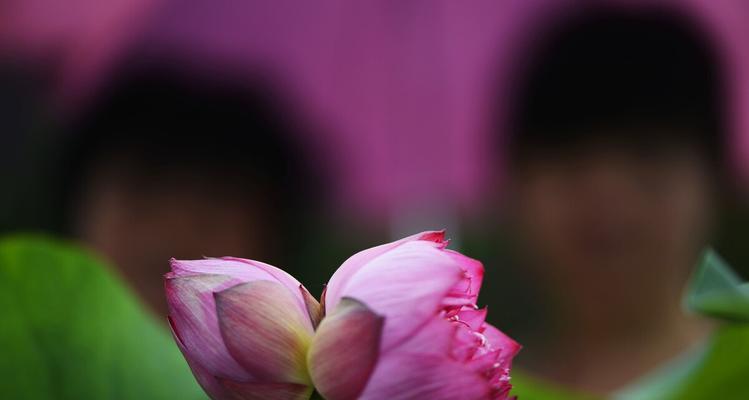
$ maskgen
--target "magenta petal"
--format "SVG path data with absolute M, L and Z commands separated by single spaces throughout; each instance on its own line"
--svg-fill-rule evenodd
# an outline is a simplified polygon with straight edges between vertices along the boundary
M 309 380 L 306 371 L 306 353 L 313 331 L 306 311 L 300 310 L 297 305 L 298 287 L 293 294 L 279 283 L 267 281 L 256 281 L 241 284 L 215 294 L 216 306 L 221 334 L 230 353 L 241 365 L 254 376 L 256 381 L 285 382 L 307 384 Z
M 356 399 L 364 388 L 377 362 L 384 319 L 371 311 L 363 304 L 355 300 L 344 298 L 339 303 L 333 313 L 325 318 L 320 325 L 313 340 L 308 357 L 311 377 L 318 391 L 328 400 L 341 400 Z
M 250 377 L 233 358 L 224 344 L 219 328 L 213 295 L 213 291 L 226 289 L 237 282 L 229 276 L 213 275 L 170 277 L 165 280 L 165 289 L 170 311 L 169 317 L 179 343 L 184 349 L 185 356 L 189 362 L 198 364 L 212 374 L 227 377 L 238 380 L 246 380 Z
M 521 350 L 522 346 L 514 340 L 490 324 L 485 324 L 483 334 L 486 338 L 488 343 L 491 348 L 501 350 L 498 362 L 500 363 L 502 368 L 510 368 L 511 366 L 512 358 Z
M 373 375 L 359 400 L 408 400 L 417 399 L 440 400 L 479 400 L 488 399 L 491 389 L 486 379 L 463 364 L 443 357 L 419 354 L 411 354 L 404 352 L 393 352 L 381 358 Z
M 309 399 L 313 388 L 307 385 L 290 383 L 267 383 L 239 382 L 228 380 L 218 380 L 224 389 L 222 400 L 305 400 Z
M 445 231 L 428 231 L 407 237 L 397 241 L 378 246 L 365 250 L 353 255 L 342 264 L 330 279 L 326 289 L 325 311 L 330 312 L 337 304 L 343 295 L 344 288 L 348 283 L 352 276 L 356 273 L 369 262 L 381 255 L 405 243 L 416 241 L 424 241 L 437 244 L 443 247 Z
M 485 320 L 488 310 L 485 306 L 484 308 L 476 310 L 477 309 L 464 309 L 460 311 L 457 315 L 457 319 L 468 326 L 471 330 L 476 331 L 480 331 L 484 325 Z
M 441 250 L 434 247 L 432 243 L 421 241 L 413 241 L 401 245 L 369 262 L 352 277 L 343 291 L 343 295 L 356 299 L 364 303 L 376 313 L 386 317 L 381 349 L 385 352 L 407 338 L 431 317 L 437 313 L 446 294 L 463 276 L 463 272 L 453 260 Z
M 479 261 L 466 256 L 458 252 L 448 249 L 443 250 L 454 259 L 467 274 L 469 278 L 469 293 L 477 297 L 482 284 L 484 273 L 484 269 L 483 264 Z

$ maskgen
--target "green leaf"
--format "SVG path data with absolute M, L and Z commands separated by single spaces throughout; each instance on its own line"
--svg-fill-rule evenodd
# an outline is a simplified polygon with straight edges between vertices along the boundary
M 710 248 L 704 252 L 697 270 L 691 282 L 689 292 L 686 298 L 686 304 L 689 309 L 698 313 L 732 322 L 749 323 L 749 284 L 742 283 L 740 279 L 721 258 L 718 254 Z
M 0 240 L 0 312 L 2 319 L 0 326 L 0 398 L 14 399 L 204 399 L 205 395 L 195 382 L 183 358 L 163 324 L 150 315 L 113 274 L 107 266 L 84 251 L 47 239 L 36 237 L 14 237 Z
M 749 374 L 749 324 L 723 324 L 713 336 L 706 356 L 699 366 L 698 370 L 684 379 L 678 391 L 670 398 L 682 400 L 719 399 L 749 399 L 749 385 L 747 381 Z

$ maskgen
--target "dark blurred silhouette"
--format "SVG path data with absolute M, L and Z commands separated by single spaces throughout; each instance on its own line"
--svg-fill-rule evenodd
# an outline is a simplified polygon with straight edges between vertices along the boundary
M 509 157 L 509 214 L 515 224 L 524 259 L 547 301 L 550 315 L 537 340 L 529 339 L 519 362 L 542 377 L 573 388 L 599 394 L 610 393 L 701 342 L 710 330 L 706 322 L 684 314 L 679 301 L 695 260 L 710 236 L 715 206 L 724 181 L 723 140 L 726 134 L 721 60 L 709 39 L 688 16 L 657 9 L 605 9 L 577 10 L 558 16 L 535 41 L 519 65 L 509 122 L 510 137 L 502 144 Z
M 70 125 L 58 170 L 60 220 L 57 224 L 62 233 L 78 238 L 112 261 L 135 290 L 157 313 L 166 315 L 161 275 L 167 271 L 169 258 L 195 259 L 205 256 L 234 256 L 258 259 L 286 267 L 304 228 L 303 217 L 315 204 L 312 174 L 295 143 L 299 128 L 289 105 L 279 98 L 271 84 L 262 81 L 249 85 L 197 76 L 163 64 L 151 64 L 146 67 L 127 67 L 100 95 L 83 115 Z

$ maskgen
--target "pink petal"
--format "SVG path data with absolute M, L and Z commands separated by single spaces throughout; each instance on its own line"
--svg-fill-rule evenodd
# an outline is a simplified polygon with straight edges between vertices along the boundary
M 471 295 L 478 296 L 482 283 L 484 275 L 484 269 L 483 264 L 479 261 L 466 256 L 458 252 L 448 249 L 443 250 L 448 254 L 466 271 L 469 278 L 469 292 Z
M 186 360 L 193 374 L 197 381 L 206 393 L 212 398 L 216 399 L 224 397 L 224 391 L 223 387 L 215 376 L 197 363 L 188 356 L 180 337 L 175 328 L 173 320 L 169 316 L 168 320 L 172 333 L 179 348 Z
M 344 296 L 353 298 L 364 303 L 376 313 L 385 316 L 385 322 L 381 350 L 386 351 L 411 335 L 431 317 L 438 313 L 445 295 L 463 277 L 463 272 L 454 261 L 441 250 L 434 247 L 433 243 L 422 241 L 413 241 L 404 244 L 370 261 L 352 277 L 342 292 Z M 330 295 L 328 291 L 326 302 Z
M 292 292 L 298 295 L 295 300 L 300 310 L 307 310 L 306 303 L 304 298 L 298 289 L 300 284 L 296 279 L 284 271 L 271 265 L 257 261 L 233 257 L 224 257 L 220 258 L 208 258 L 200 260 L 170 260 L 172 271 L 166 275 L 166 278 L 201 275 L 206 274 L 231 276 L 241 282 L 249 282 L 257 280 L 265 280 L 278 282 L 285 286 Z
M 383 318 L 375 314 L 363 304 L 355 300 L 344 298 L 339 303 L 333 313 L 323 319 L 313 339 L 308 358 L 311 376 L 317 390 L 328 400 L 341 400 L 356 399 L 365 387 L 378 359 L 383 322 Z
M 165 279 L 165 287 L 173 329 L 180 345 L 184 348 L 185 356 L 191 364 L 197 364 L 212 374 L 239 380 L 249 379 L 250 375 L 232 358 L 222 339 L 216 314 L 213 292 L 225 289 L 237 283 L 237 280 L 228 276 L 216 275 L 200 275 L 198 276 L 184 276 Z
M 278 282 L 287 288 L 289 292 L 294 294 L 295 300 L 300 309 L 306 312 L 307 309 L 305 300 L 299 290 L 300 282 L 286 272 L 274 266 L 258 261 L 232 257 L 225 257 L 221 260 L 243 263 L 262 271 L 270 275 Z
M 224 389 L 223 396 L 219 399 L 224 400 L 307 400 L 311 395 L 313 388 L 307 385 L 290 383 L 267 383 L 239 382 L 228 380 L 218 380 Z
M 397 351 L 381 358 L 360 400 L 408 400 L 417 399 L 440 400 L 472 400 L 489 399 L 490 387 L 486 379 L 461 363 L 453 361 L 444 357 L 418 354 L 413 354 Z
M 457 327 L 439 315 L 435 315 L 411 336 L 396 347 L 391 349 L 387 354 L 394 352 L 406 352 L 410 354 L 416 354 L 442 356 L 448 356 Z
M 484 324 L 488 310 L 485 306 L 483 309 L 464 309 L 459 312 L 457 316 L 458 320 L 466 324 L 471 330 L 476 331 L 480 331 Z
M 255 281 L 238 285 L 214 294 L 221 333 L 228 351 L 241 366 L 255 377 L 254 381 L 277 382 L 286 382 L 306 384 L 310 381 L 306 371 L 306 352 L 313 331 L 306 311 L 300 310 L 296 303 L 296 296 L 300 296 L 297 288 L 295 293 L 290 292 L 280 283 L 268 281 Z
M 245 263 L 234 260 L 215 258 L 207 258 L 199 260 L 181 260 L 171 259 L 170 263 L 172 271 L 167 277 L 175 277 L 201 275 L 205 274 L 218 275 L 225 275 L 233 277 L 243 282 L 258 280 L 275 280 L 273 276 L 262 269 L 249 266 Z
M 495 327 L 489 324 L 485 324 L 483 333 L 487 340 L 490 347 L 492 348 L 501 350 L 500 356 L 498 361 L 503 368 L 510 368 L 512 360 L 522 347 L 521 345 Z
M 326 291 L 325 311 L 329 312 L 334 309 L 341 297 L 343 297 L 343 290 L 353 276 L 369 262 L 383 254 L 398 247 L 403 244 L 414 241 L 426 241 L 444 247 L 444 240 L 445 230 L 440 231 L 427 231 L 401 239 L 397 241 L 385 244 L 362 251 L 352 256 L 343 263 L 333 275 L 329 281 Z

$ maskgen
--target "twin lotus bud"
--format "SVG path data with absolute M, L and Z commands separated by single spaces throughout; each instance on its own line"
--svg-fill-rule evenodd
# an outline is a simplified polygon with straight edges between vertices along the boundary
M 357 253 L 344 262 L 330 279 L 320 303 L 291 275 L 268 264 L 239 258 L 226 258 L 171 262 L 172 271 L 165 276 L 165 287 L 170 310 L 169 320 L 176 341 L 201 386 L 214 399 L 248 399 L 285 400 L 308 399 L 315 388 L 327 400 L 379 399 L 506 399 L 510 390 L 509 373 L 512 359 L 520 348 L 518 344 L 485 321 L 486 309 L 477 309 L 476 301 L 484 273 L 482 263 L 445 248 L 444 231 L 422 233 Z

